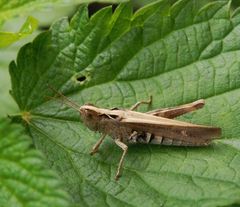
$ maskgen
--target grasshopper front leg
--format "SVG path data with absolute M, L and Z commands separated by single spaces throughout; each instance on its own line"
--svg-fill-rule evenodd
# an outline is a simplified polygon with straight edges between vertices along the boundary
M 124 144 L 124 143 L 117 139 L 116 141 L 115 139 L 115 143 L 123 150 L 123 153 L 119 162 L 117 172 L 115 178 L 115 180 L 118 180 L 120 176 L 120 172 L 123 164 L 124 158 L 127 152 L 128 148 L 128 146 Z
M 99 146 L 101 145 L 103 141 L 106 136 L 106 134 L 103 134 L 98 141 L 93 147 L 91 153 L 90 151 L 90 155 L 91 155 L 95 154 L 98 150 Z

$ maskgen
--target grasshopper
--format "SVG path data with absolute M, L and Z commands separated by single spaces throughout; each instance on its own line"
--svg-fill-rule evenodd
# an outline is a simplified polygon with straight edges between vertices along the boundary
M 119 179 L 124 159 L 128 149 L 128 145 L 137 143 L 150 144 L 181 146 L 207 146 L 215 138 L 221 136 L 221 128 L 212 127 L 210 126 L 198 125 L 172 119 L 174 118 L 201 108 L 203 107 L 205 102 L 201 99 L 191 103 L 170 108 L 159 109 L 143 113 L 134 111 L 142 104 L 151 104 L 152 100 L 152 96 L 148 101 L 140 101 L 135 104 L 129 109 L 121 109 L 117 108 L 107 109 L 97 107 L 91 104 L 85 104 L 81 106 L 73 102 L 61 93 L 53 89 L 55 91 L 65 104 L 79 112 L 83 122 L 89 129 L 102 133 L 101 137 L 93 147 L 90 153 L 92 155 L 96 153 L 106 136 L 107 135 L 112 137 L 116 145 L 120 147 L 123 151 L 122 155 L 119 162 L 115 178 L 117 180 Z

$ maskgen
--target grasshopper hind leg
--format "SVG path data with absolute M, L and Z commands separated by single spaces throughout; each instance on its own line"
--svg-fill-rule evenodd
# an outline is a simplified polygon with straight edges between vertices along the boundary
M 199 109 L 203 107 L 205 103 L 206 102 L 202 99 L 201 99 L 194 102 L 186 104 L 179 106 L 168 108 L 164 108 L 151 111 L 147 112 L 147 114 L 150 114 L 156 116 L 168 118 L 170 119 L 175 118 L 182 115 Z
M 123 153 L 119 162 L 117 172 L 115 178 L 115 180 L 118 180 L 121 175 L 121 169 L 123 164 L 124 158 L 127 152 L 128 148 L 128 146 L 124 144 L 124 143 L 117 139 L 116 141 L 115 139 L 115 143 L 123 150 Z

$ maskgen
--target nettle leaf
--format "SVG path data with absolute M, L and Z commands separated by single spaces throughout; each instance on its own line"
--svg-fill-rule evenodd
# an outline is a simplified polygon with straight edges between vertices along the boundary
M 121 4 L 113 15 L 110 7 L 103 9 L 89 19 L 86 6 L 82 6 L 70 22 L 66 19 L 62 19 L 55 23 L 49 32 L 42 33 L 33 42 L 26 45 L 19 52 L 17 61 L 10 64 L 10 71 L 12 79 L 12 94 L 18 104 L 21 112 L 19 116 L 28 123 L 28 128 L 36 147 L 44 152 L 52 166 L 63 179 L 76 204 L 83 202 L 87 206 L 223 206 L 240 203 L 240 129 L 239 125 L 240 121 L 240 63 L 239 59 L 240 51 L 240 10 L 230 11 L 230 1 L 195 1 L 181 0 L 174 4 L 162 0 L 143 8 L 133 15 L 130 4 Z M 148 99 L 149 95 L 153 96 L 152 109 L 183 104 L 202 98 L 206 99 L 206 107 L 183 117 L 184 121 L 221 127 L 223 131 L 221 139 L 204 148 L 148 146 L 144 145 L 130 146 L 124 166 L 123 176 L 117 183 L 114 179 L 117 166 L 122 151 L 109 139 L 102 145 L 99 153 L 92 157 L 88 153 L 100 135 L 89 130 L 81 123 L 78 113 L 54 100 L 49 100 L 47 96 L 54 96 L 47 84 L 51 85 L 79 104 L 92 103 L 100 107 L 129 107 L 139 100 Z M 148 107 L 144 106 L 139 110 L 146 111 Z
M 23 130 L 21 127 L 11 124 L 6 119 L 0 119 L 0 195 L 0 206 L 39 206 L 69 206 L 70 203 L 68 194 L 61 189 L 62 187 L 56 175 L 52 171 L 47 169 L 44 165 L 42 155 L 37 150 L 30 148 L 30 141 L 29 137 L 23 134 Z

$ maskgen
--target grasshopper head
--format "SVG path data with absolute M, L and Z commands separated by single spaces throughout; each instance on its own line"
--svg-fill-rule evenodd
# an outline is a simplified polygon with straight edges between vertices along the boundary
M 88 104 L 81 106 L 80 109 L 79 109 L 82 120 L 86 126 L 90 129 L 95 131 L 98 130 L 99 121 L 100 117 L 99 114 L 100 116 L 99 108 L 96 107 L 92 105 Z

